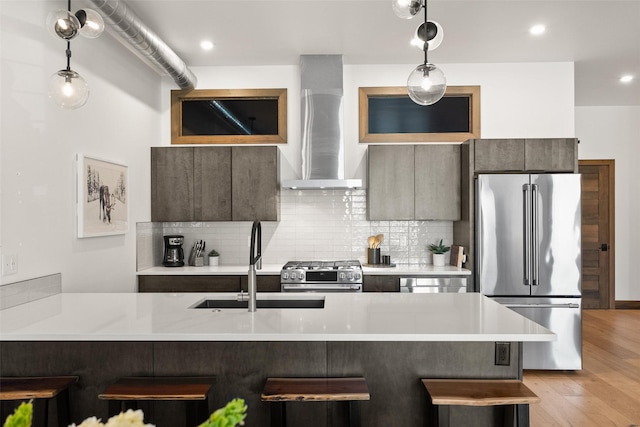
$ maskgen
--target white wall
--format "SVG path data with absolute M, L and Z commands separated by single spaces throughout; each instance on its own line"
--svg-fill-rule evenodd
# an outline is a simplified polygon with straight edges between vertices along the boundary
M 0 1 L 1 27 L 1 120 L 0 124 L 2 157 L 1 179 L 2 189 L 1 219 L 2 254 L 18 254 L 18 274 L 2 277 L 2 285 L 54 273 L 62 273 L 62 290 L 68 292 L 135 291 L 135 222 L 149 220 L 150 194 L 149 147 L 160 138 L 160 78 L 106 33 L 94 40 L 79 37 L 71 43 L 72 53 L 71 67 L 88 81 L 91 92 L 88 103 L 76 111 L 61 110 L 47 98 L 47 81 L 52 74 L 66 66 L 65 42 L 50 35 L 43 26 L 49 11 L 66 8 L 65 1 Z M 124 235 L 80 239 L 76 238 L 76 153 L 101 157 L 129 165 L 130 231 Z
M 64 42 L 55 39 L 46 32 L 42 23 L 50 10 L 67 6 L 63 1 L 4 1 L 0 2 L 1 118 L 1 210 L 0 242 L 2 254 L 18 254 L 19 274 L 2 277 L 3 284 L 59 272 L 63 275 L 63 291 L 133 291 L 135 287 L 135 223 L 149 221 L 149 146 L 170 145 L 169 118 L 169 90 L 175 87 L 171 81 L 159 78 L 127 50 L 106 34 L 95 40 L 79 39 L 72 43 L 72 66 L 86 78 L 91 87 L 91 97 L 87 105 L 76 111 L 61 111 L 46 98 L 46 82 L 51 74 L 65 65 Z M 482 137 L 581 137 L 581 156 L 613 157 L 608 151 L 597 155 L 587 146 L 612 134 L 610 129 L 603 137 L 591 115 L 605 114 L 606 110 L 578 109 L 581 121 L 574 123 L 573 63 L 546 63 L 542 64 L 438 64 L 446 73 L 450 85 L 482 85 Z M 125 163 L 130 167 L 130 231 L 125 235 L 84 239 L 76 239 L 75 156 L 79 152 Z M 199 79 L 199 88 L 243 88 L 284 87 L 288 89 L 289 143 L 281 146 L 283 157 L 281 175 L 283 179 L 298 177 L 300 173 L 299 74 L 297 65 L 276 67 L 232 67 L 192 68 Z M 366 179 L 364 164 L 366 146 L 357 142 L 357 87 L 362 86 L 400 86 L 416 64 L 345 66 L 345 115 L 346 175 Z M 618 239 L 618 299 L 640 299 L 638 292 L 622 282 L 626 271 L 630 282 L 630 259 L 624 259 L 625 247 L 630 254 L 632 237 Z M 639 236 L 630 219 L 632 209 L 638 208 L 637 188 L 618 189 L 618 201 L 628 194 L 628 208 L 618 207 L 617 229 Z M 637 141 L 638 129 L 629 125 L 633 120 L 620 119 L 621 140 Z M 638 158 L 638 144 L 616 148 L 616 159 Z M 623 185 L 629 176 L 620 163 L 618 185 Z
M 537 137 L 574 137 L 574 92 L 573 63 L 512 64 L 438 64 L 446 74 L 448 85 L 481 85 L 481 137 L 490 138 Z M 301 178 L 300 138 L 300 79 L 298 66 L 246 67 L 192 67 L 193 72 L 198 76 L 198 89 L 235 88 L 286 88 L 288 92 L 288 143 L 281 145 L 282 159 L 281 176 L 282 180 Z M 345 177 L 366 179 L 366 145 L 358 142 L 358 88 L 372 86 L 403 86 L 416 64 L 401 65 L 344 65 L 344 127 L 345 149 Z M 162 140 L 158 145 L 170 145 L 170 97 L 163 94 Z M 171 90 L 170 86 L 165 81 L 163 92 Z
M 640 240 L 640 225 L 637 219 L 637 212 L 640 212 L 640 183 L 635 175 L 640 162 L 640 107 L 576 107 L 576 134 L 581 141 L 579 151 L 581 159 L 615 159 L 615 248 L 616 264 L 615 273 L 616 279 L 615 300 L 640 300 L 640 290 L 632 267 L 637 259 L 637 244 Z

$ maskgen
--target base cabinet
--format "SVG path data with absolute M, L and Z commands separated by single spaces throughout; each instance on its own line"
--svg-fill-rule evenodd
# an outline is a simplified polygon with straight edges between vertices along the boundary
M 233 275 L 226 276 L 218 275 L 142 275 L 138 277 L 138 292 L 180 293 L 191 292 L 235 292 L 248 291 L 247 276 Z M 280 292 L 280 275 L 257 275 L 257 292 Z

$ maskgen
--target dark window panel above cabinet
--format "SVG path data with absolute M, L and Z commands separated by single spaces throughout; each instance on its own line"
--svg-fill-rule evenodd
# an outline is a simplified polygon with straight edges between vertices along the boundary
M 194 163 L 193 148 L 183 147 L 179 148 L 153 147 L 151 151 L 151 220 L 156 222 L 171 221 L 194 221 Z
M 228 276 L 206 275 L 199 276 L 189 275 L 158 275 L 152 276 L 143 275 L 138 277 L 138 292 L 168 292 L 172 293 L 179 292 L 240 292 L 240 276 Z
M 279 220 L 280 200 L 279 171 L 279 152 L 277 147 L 232 147 L 232 217 L 234 221 L 252 221 L 256 220 L 269 221 L 275 221 Z
M 409 220 L 414 219 L 414 150 L 413 145 L 386 146 L 369 145 L 368 150 L 368 186 L 367 190 L 368 216 L 369 220 Z
M 194 216 L 196 220 L 207 221 L 228 221 L 232 220 L 231 173 L 231 147 L 196 147 L 194 153 L 194 192 L 195 196 L 194 207 L 195 212 Z

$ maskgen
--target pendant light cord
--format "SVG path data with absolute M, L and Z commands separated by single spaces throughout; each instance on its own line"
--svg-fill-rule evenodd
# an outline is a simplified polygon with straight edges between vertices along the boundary
M 66 54 L 67 63 L 67 67 L 66 69 L 67 71 L 71 71 L 70 66 L 71 50 L 70 47 L 70 40 L 67 40 L 67 47 L 65 52 Z M 68 0 L 68 13 L 71 13 L 71 0 Z
M 428 37 L 428 30 L 427 9 L 427 0 L 424 0 L 424 32 L 425 30 L 424 37 L 425 37 L 424 44 L 424 62 L 425 66 L 428 62 L 428 60 L 427 56 L 429 44 Z
M 70 48 L 70 41 L 67 41 L 66 57 L 67 59 L 67 66 L 66 70 L 69 71 L 71 70 L 70 67 L 71 49 Z

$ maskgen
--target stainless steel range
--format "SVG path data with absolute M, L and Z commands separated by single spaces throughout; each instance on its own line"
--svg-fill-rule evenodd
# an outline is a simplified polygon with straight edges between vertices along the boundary
M 285 292 L 362 292 L 363 274 L 360 262 L 356 260 L 348 260 L 346 261 L 290 261 L 281 269 L 281 290 Z

